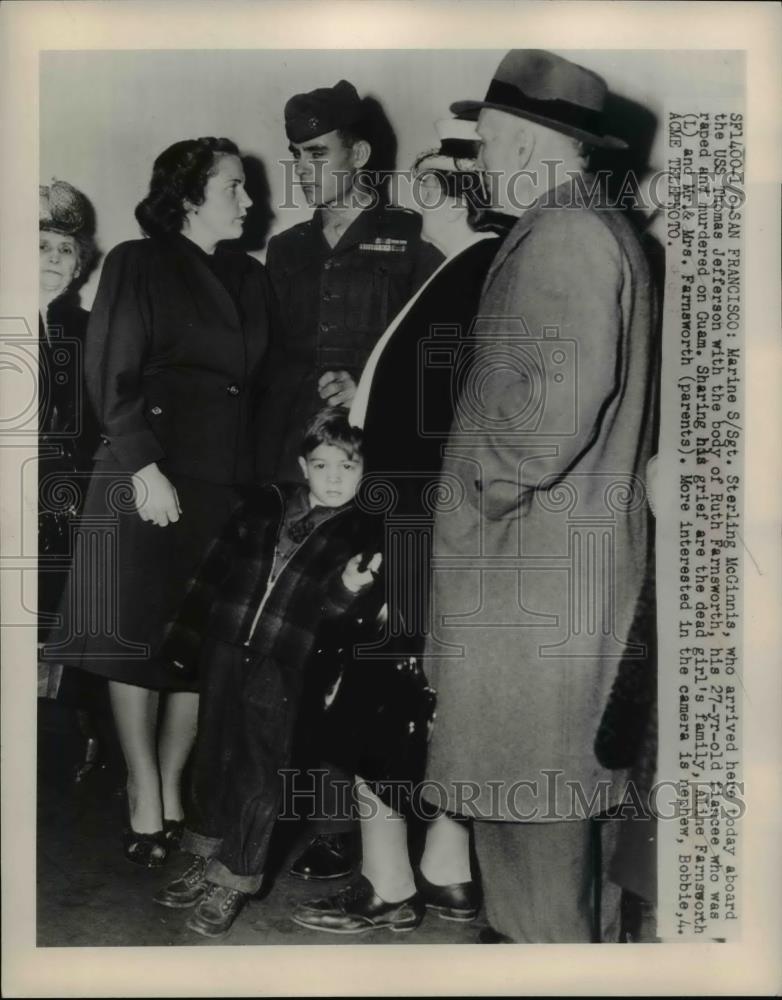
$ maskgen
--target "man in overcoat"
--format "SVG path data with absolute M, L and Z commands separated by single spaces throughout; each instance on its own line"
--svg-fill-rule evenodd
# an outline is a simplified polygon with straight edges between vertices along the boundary
M 482 293 L 476 352 L 460 380 L 457 410 L 442 477 L 459 500 L 435 520 L 434 640 L 425 666 L 439 697 L 428 766 L 427 798 L 450 814 L 472 817 L 488 920 L 501 939 L 522 942 L 586 942 L 595 939 L 591 818 L 603 812 L 624 795 L 624 774 L 603 769 L 594 753 L 595 736 L 620 658 L 644 652 L 629 649 L 627 637 L 644 580 L 648 540 L 643 476 L 652 449 L 656 374 L 652 337 L 654 302 L 642 247 L 623 214 L 606 204 L 585 171 L 584 154 L 589 147 L 618 148 L 624 144 L 604 133 L 601 115 L 607 87 L 596 74 L 550 53 L 517 49 L 503 58 L 484 100 L 452 104 L 454 113 L 477 112 L 483 162 L 496 208 L 518 216 L 490 267 Z M 464 859 L 454 859 L 450 876 L 446 859 L 439 874 L 441 884 L 464 882 Z M 603 898 L 604 927 L 613 915 L 608 894 Z M 442 642 L 451 643 L 451 655 L 442 656 Z

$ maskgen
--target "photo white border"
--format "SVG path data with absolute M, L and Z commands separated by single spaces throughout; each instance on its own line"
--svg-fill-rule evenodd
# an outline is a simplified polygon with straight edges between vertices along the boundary
M 9 0 L 0 7 L 0 104 L 3 127 L 0 209 L 4 242 L 0 265 L 0 317 L 24 316 L 35 331 L 37 319 L 38 52 L 43 49 L 245 48 L 481 48 L 532 47 L 562 49 L 746 49 L 747 57 L 748 181 L 745 327 L 748 339 L 745 544 L 744 663 L 744 737 L 748 807 L 743 846 L 742 942 L 734 944 L 587 946 L 297 946 L 157 948 L 35 948 L 35 630 L 9 628 L 3 636 L 2 707 L 2 994 L 7 997 L 70 996 L 468 995 L 775 994 L 782 988 L 781 763 L 780 518 L 779 245 L 780 118 L 782 17 L 776 4 L 734 3 L 505 2 L 301 0 L 293 4 L 262 0 L 184 0 L 162 4 L 141 0 L 31 3 Z M 0 445 L 2 551 L 12 551 L 20 491 L 1 474 L 9 459 Z M 2 592 L 4 620 L 12 595 Z

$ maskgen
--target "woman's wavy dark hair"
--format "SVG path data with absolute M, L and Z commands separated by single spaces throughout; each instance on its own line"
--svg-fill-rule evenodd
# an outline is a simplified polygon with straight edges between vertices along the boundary
M 186 217 L 185 201 L 195 206 L 203 203 L 206 185 L 215 165 L 215 157 L 221 154 L 240 155 L 236 144 L 225 138 L 202 137 L 179 141 L 166 149 L 155 159 L 148 195 L 136 206 L 135 216 L 143 232 L 149 236 L 167 234 L 181 231 Z

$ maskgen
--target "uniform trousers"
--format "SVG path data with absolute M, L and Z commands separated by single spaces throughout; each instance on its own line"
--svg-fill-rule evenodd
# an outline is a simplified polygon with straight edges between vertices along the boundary
M 580 821 L 528 823 L 477 821 L 473 824 L 475 849 L 480 869 L 486 916 L 492 928 L 517 943 L 590 943 L 596 940 L 595 878 L 600 880 L 599 907 L 600 941 L 617 941 L 619 937 L 620 889 L 604 879 L 605 864 L 600 860 L 611 856 L 616 833 L 616 822 Z
M 278 770 L 290 764 L 294 728 L 300 699 L 302 671 L 300 665 L 284 664 L 245 647 L 222 642 L 211 642 L 202 657 L 198 729 L 181 849 L 210 859 L 205 876 L 212 882 L 250 894 L 259 890 L 273 830 L 280 812 L 282 780 Z

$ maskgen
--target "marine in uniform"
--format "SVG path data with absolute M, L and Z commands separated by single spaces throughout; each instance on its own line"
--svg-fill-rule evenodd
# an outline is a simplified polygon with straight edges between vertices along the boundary
M 297 456 L 303 430 L 312 415 L 325 405 L 350 405 L 364 364 L 391 320 L 443 260 L 441 252 L 421 237 L 421 215 L 385 203 L 372 179 L 372 125 L 354 85 L 342 79 L 333 87 L 293 96 L 284 106 L 286 132 L 295 166 L 295 179 L 315 212 L 311 221 L 293 226 L 269 241 L 266 266 L 280 309 L 278 332 L 272 343 L 259 414 L 257 468 L 261 480 L 299 479 Z M 336 878 L 350 873 L 350 833 L 356 826 L 343 815 L 336 783 L 353 777 L 331 769 L 320 804 L 324 815 L 333 817 L 293 865 L 290 873 L 303 878 Z
M 304 424 L 323 404 L 349 405 L 368 355 L 392 319 L 443 259 L 438 249 L 421 238 L 421 218 L 418 213 L 383 203 L 378 190 L 369 184 L 366 168 L 372 153 L 364 106 L 353 85 L 343 80 L 335 85 L 292 97 L 285 106 L 286 133 L 295 162 L 296 181 L 315 210 L 312 220 L 294 226 L 270 240 L 266 265 L 280 308 L 280 333 L 272 347 L 259 423 L 259 473 L 266 480 L 298 478 L 297 450 Z

